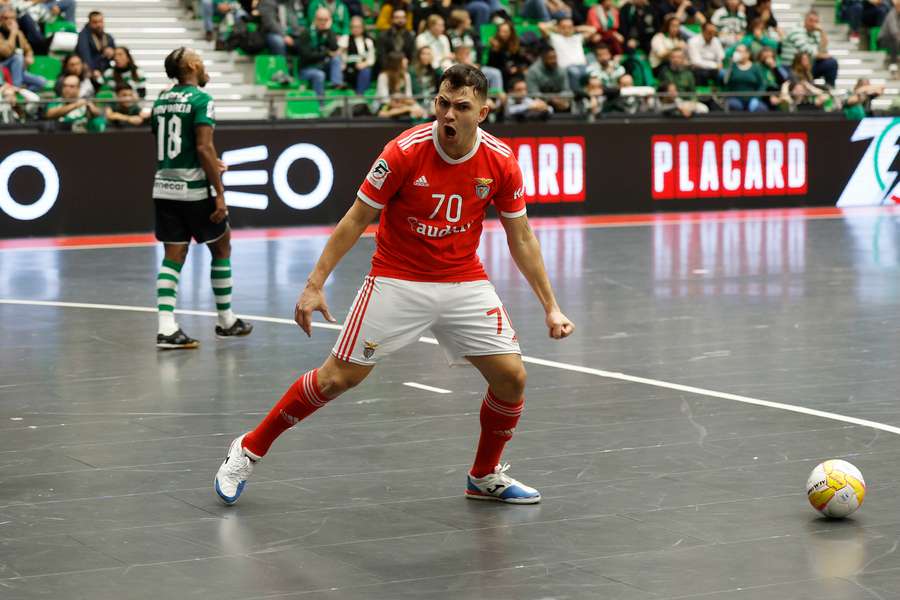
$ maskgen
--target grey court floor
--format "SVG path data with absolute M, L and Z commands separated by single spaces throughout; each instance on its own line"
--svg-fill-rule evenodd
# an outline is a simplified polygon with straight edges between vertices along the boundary
M 203 344 L 194 352 L 160 353 L 154 347 L 156 320 L 152 312 L 43 305 L 0 305 L 0 598 L 169 599 L 327 598 L 544 599 L 764 598 L 833 600 L 900 598 L 900 434 L 810 414 L 603 376 L 608 371 L 900 426 L 900 224 L 896 216 L 867 214 L 815 220 L 794 214 L 770 218 L 685 220 L 652 226 L 540 229 L 539 234 L 561 304 L 579 330 L 564 343 L 548 340 L 539 307 L 505 251 L 503 233 L 487 233 L 480 252 L 520 334 L 524 355 L 560 364 L 529 363 L 528 409 L 506 454 L 513 475 L 543 490 L 544 502 L 532 507 L 466 501 L 462 494 L 478 431 L 477 415 L 484 387 L 473 368 L 448 369 L 438 346 L 418 342 L 383 363 L 364 384 L 283 436 L 259 467 L 237 506 L 223 507 L 212 490 L 212 479 L 230 439 L 252 427 L 299 374 L 320 364 L 338 333 L 320 327 L 309 340 L 293 325 L 258 320 L 252 337 L 227 343 L 216 341 L 210 316 L 182 315 L 179 322 Z M 159 250 L 151 246 L 109 249 L 0 251 L 0 299 L 152 308 Z M 242 314 L 290 319 L 298 291 L 325 241 L 320 236 L 235 242 L 235 309 Z M 870 487 L 865 505 L 844 522 L 820 519 L 807 503 L 803 486 L 815 463 L 836 456 L 859 465 Z M 335 272 L 326 289 L 334 313 L 344 315 L 367 268 L 374 241 L 364 238 Z M 208 282 L 208 252 L 193 250 L 181 280 L 180 309 L 215 310 Z M 408 382 L 452 391 L 446 394 L 410 387 Z

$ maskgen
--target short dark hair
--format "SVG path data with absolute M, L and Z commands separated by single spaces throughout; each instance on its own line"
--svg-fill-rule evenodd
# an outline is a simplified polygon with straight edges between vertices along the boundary
M 182 46 L 172 51 L 165 59 L 164 64 L 166 75 L 171 79 L 181 80 L 182 74 L 182 60 L 187 48 Z
M 132 87 L 126 83 L 119 83 L 115 88 L 115 93 L 117 94 L 123 91 L 133 91 Z
M 487 101 L 488 83 L 486 77 L 480 69 L 471 65 L 455 64 L 442 73 L 438 88 L 440 88 L 446 81 L 450 88 L 455 90 L 465 87 L 472 87 L 474 95 L 483 102 Z
M 103 14 L 99 11 L 92 11 L 88 13 L 88 18 L 89 22 L 94 16 L 101 16 L 102 18 Z

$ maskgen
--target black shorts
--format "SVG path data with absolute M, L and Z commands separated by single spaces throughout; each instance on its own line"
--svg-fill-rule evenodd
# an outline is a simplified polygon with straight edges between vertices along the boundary
M 214 223 L 210 220 L 210 216 L 215 210 L 215 198 L 209 198 L 205 200 L 186 201 L 178 200 L 154 199 L 155 207 L 155 236 L 161 243 L 188 244 L 193 237 L 198 243 L 210 243 L 220 238 L 228 231 L 229 222 L 227 217 L 219 223 Z

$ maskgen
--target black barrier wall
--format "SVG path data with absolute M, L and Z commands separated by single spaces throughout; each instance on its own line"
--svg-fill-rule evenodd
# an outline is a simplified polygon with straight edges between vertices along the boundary
M 836 118 L 757 120 L 727 120 L 612 122 L 608 123 L 485 127 L 513 147 L 525 177 L 529 214 L 536 216 L 818 205 L 834 205 L 867 149 L 868 141 L 850 142 L 859 123 Z M 152 230 L 151 184 L 153 179 L 155 142 L 148 131 L 88 135 L 66 134 L 0 136 L 0 237 L 144 232 Z M 273 227 L 336 223 L 352 202 L 359 184 L 385 143 L 405 128 L 390 125 L 334 126 L 281 123 L 251 127 L 221 125 L 215 134 L 216 146 L 229 166 L 225 180 L 233 227 Z

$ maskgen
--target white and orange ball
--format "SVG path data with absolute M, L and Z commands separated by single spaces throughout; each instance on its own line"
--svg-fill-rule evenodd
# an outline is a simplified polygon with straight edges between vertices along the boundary
M 833 518 L 843 518 L 855 512 L 863 503 L 866 491 L 866 485 L 861 472 L 853 465 L 843 460 L 828 460 L 815 467 L 809 477 L 807 484 L 807 493 L 810 504 L 823 515 Z

